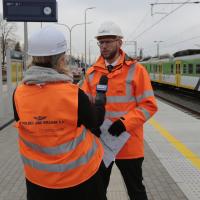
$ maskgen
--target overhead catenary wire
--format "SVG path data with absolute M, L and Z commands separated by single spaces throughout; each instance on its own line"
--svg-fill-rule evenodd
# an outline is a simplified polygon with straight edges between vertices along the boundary
M 150 13 L 149 10 L 149 8 L 146 13 L 142 19 L 131 33 L 130 35 L 129 33 L 129 36 L 133 35 L 142 25 L 149 14 Z M 158 3 L 159 0 L 158 0 L 154 3 Z M 128 38 L 129 38 L 129 37 L 128 36 Z
M 157 5 L 166 5 L 169 4 L 167 5 L 171 4 L 169 5 L 174 4 L 182 4 L 186 2 L 175 2 L 165 3 L 167 2 L 163 3 L 159 3 L 155 2 L 157 3 L 152 3 L 149 5 L 154 5 L 152 6 Z M 191 4 L 196 4 L 200 3 L 200 1 L 195 1 L 193 2 L 187 2 Z
M 130 33 L 128 39 L 131 35 L 135 34 L 136 31 L 141 27 L 144 22 L 146 18 L 149 14 L 148 10 L 142 19 L 138 24 L 131 34 Z
M 185 5 L 185 2 L 166 2 L 158 3 L 160 2 L 157 2 L 149 4 L 151 5 L 151 14 L 153 17 L 153 7 L 156 5 L 172 5 L 183 4 L 184 3 Z M 187 2 L 187 4 L 199 4 L 200 2 L 200 1 L 195 1 L 191 2 Z M 158 12 L 155 14 L 166 14 L 161 12 L 158 13 Z
M 167 45 L 162 46 L 162 50 L 163 49 L 171 47 L 177 46 L 183 43 L 187 43 L 186 42 L 200 38 L 200 36 L 195 36 L 188 38 L 174 43 Z M 151 55 L 153 53 L 154 47 L 150 46 L 146 48 L 145 49 L 146 54 Z
M 166 39 L 165 38 L 165 42 L 163 46 L 161 47 L 164 49 L 170 47 L 178 46 L 179 45 L 188 41 L 194 40 L 200 38 L 200 36 L 198 35 L 189 37 L 185 39 L 179 40 L 176 42 L 170 42 L 175 38 L 178 36 L 180 39 L 180 35 L 182 35 L 186 33 L 188 31 L 192 32 L 190 31 L 193 30 L 196 26 L 196 28 L 200 29 L 199 26 L 200 28 L 200 24 L 196 24 L 194 25 L 189 27 L 178 33 L 177 34 L 170 37 Z M 149 52 L 153 50 L 155 48 L 152 48 L 152 45 L 150 45 L 144 49 Z
M 166 40 L 165 41 L 165 45 L 164 43 L 163 49 L 167 48 L 168 47 L 178 46 L 183 43 L 187 43 L 185 42 L 193 40 L 200 38 L 200 36 L 192 36 L 190 37 L 185 39 L 183 38 L 182 40 L 178 40 L 178 41 L 173 43 L 173 42 L 170 44 L 170 40 L 173 38 L 171 37 Z M 156 22 L 156 23 L 153 24 L 142 32 L 144 35 L 144 32 L 146 32 L 152 28 L 167 17 L 168 16 L 186 4 L 190 2 L 190 0 L 188 1 L 182 2 L 180 6 L 177 7 L 169 13 L 167 14 Z M 147 14 L 148 13 L 146 13 L 140 22 L 137 27 L 132 34 L 135 33 L 138 28 L 141 27 L 142 24 L 146 18 Z M 154 48 L 153 49 L 152 44 L 150 48 L 145 48 L 145 52 L 148 54 L 150 54 Z M 138 36 L 141 36 L 141 32 L 140 34 Z M 166 45 L 167 42 L 169 45 Z M 192 29 L 190 28 L 192 27 L 188 28 L 188 29 Z M 195 25 L 196 27 L 198 26 L 196 25 Z M 185 31 L 182 32 L 185 33 Z M 179 36 L 181 34 L 180 32 Z M 136 35 L 136 37 L 134 39 L 137 37 Z M 200 4 L 200 1 L 199 2 Z
M 195 36 L 181 41 L 179 41 L 169 45 L 165 45 L 165 47 L 169 47 L 174 46 L 178 44 L 184 43 L 188 41 L 189 41 L 200 38 L 200 36 Z
M 200 36 L 195 36 L 188 38 L 184 40 L 179 41 L 168 45 L 165 45 L 162 47 L 163 49 L 171 47 L 177 46 L 183 43 L 196 39 L 200 38 Z M 145 48 L 145 50 L 146 54 L 151 55 L 154 48 L 152 46 L 149 48 Z
M 150 30 L 162 21 L 167 17 L 176 11 L 180 8 L 184 6 L 186 4 L 192 0 L 188 0 L 188 1 L 182 3 L 181 5 L 177 7 L 173 10 L 161 18 L 157 21 L 142 32 L 135 37 L 134 38 L 133 40 L 135 40 L 142 36 L 144 34 L 148 31 Z
M 193 25 L 189 27 L 188 27 L 182 31 L 178 33 L 175 35 L 171 36 L 166 39 L 165 38 L 165 43 L 168 42 L 174 38 L 176 38 L 178 35 L 178 37 L 183 34 L 184 34 L 188 31 L 192 32 L 190 31 L 195 29 L 193 28 L 197 28 L 200 29 L 200 24 L 196 24 L 194 25 Z

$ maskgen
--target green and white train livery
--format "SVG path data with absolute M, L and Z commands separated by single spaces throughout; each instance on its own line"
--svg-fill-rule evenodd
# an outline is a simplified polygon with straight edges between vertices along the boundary
M 198 91 L 200 92 L 200 50 L 198 49 L 187 49 L 189 50 L 185 50 L 174 53 L 173 56 L 167 55 L 160 56 L 158 59 L 157 57 L 151 58 L 147 58 L 140 62 L 144 66 L 145 66 L 150 75 L 152 83 L 153 82 L 154 82 L 171 85 L 177 87 L 185 88 Z

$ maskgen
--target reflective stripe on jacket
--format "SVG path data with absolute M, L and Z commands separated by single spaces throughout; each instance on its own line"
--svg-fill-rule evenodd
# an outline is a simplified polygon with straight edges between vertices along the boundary
M 140 64 L 135 61 L 128 58 L 122 50 L 120 49 L 121 57 L 117 65 L 110 74 L 105 66 L 105 60 L 101 56 L 94 65 L 88 70 L 86 74 L 86 78 L 83 84 L 82 89 L 88 94 L 89 98 L 93 101 L 95 97 L 96 93 L 96 86 L 98 83 L 100 78 L 103 74 L 108 76 L 108 90 L 106 94 L 107 98 L 106 109 L 106 117 L 114 121 L 122 117 L 123 117 L 122 121 L 125 125 L 126 129 L 131 135 L 130 139 L 128 141 L 122 149 L 117 156 L 118 159 L 122 159 L 137 158 L 144 156 L 144 151 L 143 124 L 157 111 L 157 107 L 149 76 L 145 68 Z
M 35 184 L 49 188 L 66 188 L 75 186 L 87 180 L 95 174 L 98 169 L 102 159 L 103 153 L 102 147 L 99 141 L 90 131 L 85 129 L 83 126 L 77 128 L 78 100 L 78 87 L 69 83 L 57 83 L 53 84 L 47 84 L 42 86 L 21 84 L 16 90 L 14 97 L 17 112 L 20 120 L 16 123 L 19 133 L 19 144 L 21 156 L 23 161 L 26 178 Z

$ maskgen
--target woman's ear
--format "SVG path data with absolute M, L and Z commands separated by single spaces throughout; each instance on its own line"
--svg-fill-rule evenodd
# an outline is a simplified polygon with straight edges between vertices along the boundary
M 57 63 L 55 67 L 59 73 L 61 68 L 62 69 L 66 66 L 65 59 L 65 55 L 62 55 L 62 57 L 61 55 L 57 61 Z
M 65 65 L 65 55 L 62 55 L 58 60 L 57 64 L 63 66 Z
M 67 65 L 71 64 L 69 63 L 70 59 L 70 56 L 69 55 L 65 55 L 65 64 Z
M 66 55 L 62 55 L 58 60 L 57 62 L 56 69 L 58 72 L 63 74 L 70 75 L 70 71 L 68 66 L 66 62 Z

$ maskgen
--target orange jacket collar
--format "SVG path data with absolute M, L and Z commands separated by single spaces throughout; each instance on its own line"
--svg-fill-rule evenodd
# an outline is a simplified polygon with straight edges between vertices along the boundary
M 120 67 L 124 64 L 128 65 L 128 66 L 136 62 L 136 60 L 129 58 L 122 49 L 120 49 L 120 53 L 121 57 L 116 66 L 118 66 L 114 69 L 116 69 Z M 107 72 L 106 66 L 105 64 L 105 60 L 101 55 L 93 66 L 94 68 L 95 69 L 99 71 L 105 72 L 105 71 Z

